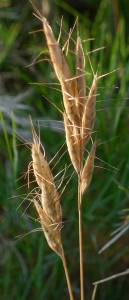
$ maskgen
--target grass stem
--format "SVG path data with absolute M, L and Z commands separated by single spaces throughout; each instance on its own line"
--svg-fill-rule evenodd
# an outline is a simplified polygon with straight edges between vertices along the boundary
M 10 144 L 9 136 L 7 132 L 5 121 L 1 110 L 0 111 L 0 117 L 3 130 L 6 143 L 6 144 L 8 151 L 9 158 L 12 169 L 14 171 L 13 159 L 12 150 Z
M 80 282 L 81 296 L 81 300 L 84 300 L 84 278 L 83 273 L 84 275 L 83 260 L 83 246 L 82 229 L 82 197 L 81 190 L 80 179 L 80 175 L 78 178 L 78 205 L 79 221 L 79 241 L 80 257 Z
M 74 300 L 72 289 L 70 279 L 69 277 L 67 265 L 65 257 L 64 252 L 63 253 L 62 260 L 64 269 L 67 282 L 68 289 L 70 298 L 70 300 Z

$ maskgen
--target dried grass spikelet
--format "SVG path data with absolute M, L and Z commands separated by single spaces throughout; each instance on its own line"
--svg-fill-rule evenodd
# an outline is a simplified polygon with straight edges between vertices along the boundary
M 80 118 L 82 118 L 83 113 L 84 109 L 84 107 L 86 100 L 86 90 L 85 73 L 85 59 L 80 37 L 77 38 L 76 53 L 76 73 L 77 79 L 76 77 L 77 89 L 77 105 Z
M 63 97 L 63 101 L 65 109 L 66 112 L 71 122 L 76 125 L 79 125 L 79 118 L 78 111 L 76 105 L 75 99 L 76 93 L 76 82 L 77 81 L 73 80 L 72 75 L 66 60 L 65 59 L 61 49 L 60 48 L 58 41 L 56 41 L 55 36 L 54 38 L 53 32 L 50 26 L 45 18 L 44 17 L 42 18 L 44 31 L 46 38 L 51 59 L 55 72 L 61 84 L 62 91 Z M 71 98 L 73 99 L 68 99 Z
M 95 75 L 93 81 L 92 86 L 91 86 L 87 101 L 86 102 L 84 109 L 82 120 L 82 140 L 83 150 L 85 146 L 89 139 L 93 129 L 94 123 L 96 112 L 96 99 L 97 81 L 97 75 Z
M 42 190 L 41 199 L 42 205 L 44 210 L 46 214 L 51 220 L 54 223 L 59 223 L 57 224 L 61 225 L 62 217 L 62 212 L 60 202 L 60 197 L 55 186 L 50 190 L 52 191 L 48 191 L 46 185 L 45 187 L 43 186 Z
M 50 219 L 53 223 L 60 223 L 62 220 L 62 212 L 60 204 L 60 198 L 57 191 L 49 165 L 45 159 L 45 158 L 40 149 L 40 142 L 37 136 L 32 123 L 31 121 L 31 126 L 33 137 L 34 144 L 33 142 L 32 144 L 32 148 L 31 148 L 33 164 L 33 169 L 36 180 L 42 192 L 41 195 L 41 199 L 43 208 L 46 214 Z
M 94 142 L 92 146 L 91 150 L 87 158 L 84 166 L 83 169 L 81 176 L 81 193 L 84 194 L 84 193 L 90 184 L 92 178 L 92 174 L 94 167 L 95 152 L 96 150 L 96 142 Z
M 53 180 L 52 175 L 50 171 L 49 167 L 40 149 L 40 143 L 35 140 L 34 139 L 34 143 L 32 145 L 31 150 L 32 154 L 33 166 L 34 174 L 36 178 L 36 180 L 41 190 L 42 190 L 43 184 L 46 184 L 47 181 L 47 186 L 48 190 L 51 190 L 51 185 L 53 185 Z
M 78 143 L 76 137 L 76 136 L 73 129 L 73 125 L 71 125 L 66 114 L 67 113 L 62 114 L 64 115 L 64 124 L 66 136 L 66 141 L 68 149 L 69 154 L 73 165 L 77 173 L 79 173 L 80 169 L 80 165 L 79 152 Z
M 42 226 L 43 231 L 49 246 L 54 251 L 62 258 L 62 255 L 63 253 L 61 240 L 60 231 L 56 223 L 54 226 L 51 221 L 45 213 L 41 206 L 40 206 L 36 200 L 34 200 L 34 204 L 39 216 L 39 219 Z
M 77 92 L 76 90 L 76 86 L 74 83 L 69 89 L 67 82 L 63 82 L 65 83 L 62 83 L 62 87 L 63 101 L 65 110 L 67 115 L 69 119 L 72 123 L 73 125 L 78 126 L 80 125 L 80 121 L 79 117 L 78 108 L 76 105 L 76 96 Z
M 52 29 L 45 18 L 44 17 L 42 18 L 44 31 L 46 38 L 49 50 L 50 55 L 53 65 L 55 71 L 58 78 L 60 82 L 61 83 L 65 81 L 65 79 L 69 79 L 73 76 L 72 75 L 70 71 L 69 67 L 67 63 L 59 46 L 58 40 L 57 42 L 54 36 Z

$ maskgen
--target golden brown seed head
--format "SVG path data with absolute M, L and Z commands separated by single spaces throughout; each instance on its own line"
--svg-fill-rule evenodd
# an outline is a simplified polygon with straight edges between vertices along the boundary
M 53 223 L 60 223 L 62 220 L 62 213 L 60 203 L 60 198 L 55 185 L 51 171 L 49 167 L 49 165 L 45 159 L 45 158 L 40 149 L 40 143 L 37 136 L 32 123 L 31 124 L 34 144 L 33 142 L 32 147 L 32 152 L 33 168 L 34 174 L 36 178 L 37 183 L 39 186 L 41 190 L 41 203 L 44 210 L 46 214 L 50 219 Z

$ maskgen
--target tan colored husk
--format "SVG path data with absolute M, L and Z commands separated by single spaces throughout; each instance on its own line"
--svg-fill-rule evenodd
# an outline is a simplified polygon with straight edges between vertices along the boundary
M 34 200 L 34 204 L 38 213 L 40 222 L 41 222 L 42 228 L 45 236 L 48 243 L 48 244 L 52 250 L 56 252 L 62 258 L 63 251 L 62 250 L 62 245 L 61 241 L 60 232 L 58 227 L 57 224 L 54 225 L 47 216 L 44 211 L 38 203 L 38 202 Z
M 79 173 L 80 169 L 79 148 L 78 148 L 76 136 L 74 134 L 73 125 L 71 125 L 67 117 L 66 113 L 64 113 L 64 124 L 66 136 L 66 141 L 68 149 L 69 154 L 73 165 L 77 173 Z
M 72 78 L 72 75 L 70 71 L 69 67 L 67 63 L 59 46 L 58 40 L 57 42 L 53 34 L 53 32 L 50 26 L 45 18 L 43 17 L 42 19 L 43 23 L 43 27 L 47 42 L 49 50 L 49 51 L 53 65 L 55 71 L 58 78 L 60 82 L 61 83 L 65 81 L 65 79 L 69 79 Z
M 81 142 L 80 127 L 79 126 L 75 126 L 73 125 L 72 127 L 74 139 L 75 141 L 75 147 L 78 149 L 76 150 L 79 156 L 79 162 L 81 162 L 82 157 L 82 153 L 80 152 Z
M 76 94 L 77 96 L 76 85 L 75 86 L 74 82 L 72 82 L 73 84 L 69 89 L 68 84 L 69 83 L 65 82 L 63 84 L 62 82 L 62 87 L 63 101 L 65 110 L 67 115 L 69 119 L 75 126 L 79 126 L 80 124 L 78 109 L 76 105 Z
M 65 110 L 71 122 L 76 125 L 79 125 L 79 117 L 76 105 L 75 97 L 76 95 L 76 80 L 70 80 L 72 79 L 72 75 L 68 65 L 60 48 L 59 45 L 54 36 L 52 30 L 50 26 L 45 18 L 43 18 L 43 25 L 44 31 L 46 38 L 50 55 L 53 65 L 56 74 L 61 84 L 63 99 Z M 72 97 L 72 100 L 69 100 L 70 97 Z
M 43 186 L 43 185 L 47 185 L 47 189 L 51 191 L 51 190 L 53 183 L 53 179 L 49 166 L 44 157 L 40 149 L 40 147 L 39 143 L 35 142 L 37 143 L 33 143 L 31 149 L 32 158 L 33 162 L 33 166 L 34 174 L 36 178 L 36 180 L 41 190 L 42 190 Z
M 85 105 L 84 110 L 83 116 L 82 119 L 82 140 L 83 150 L 85 146 L 89 139 L 93 129 L 94 123 L 96 112 L 96 99 L 97 81 L 97 75 L 95 75 L 93 81 L 88 97 L 88 98 Z
M 41 196 L 41 200 L 43 208 L 46 214 L 51 220 L 54 223 L 60 223 L 62 220 L 62 212 L 60 202 L 60 197 L 58 193 L 57 192 L 56 187 L 55 189 L 51 189 L 51 193 L 50 193 L 46 191 L 46 186 L 45 188 L 43 187 Z
M 37 137 L 32 123 L 31 122 L 31 127 L 33 136 L 34 144 L 33 142 L 32 147 L 31 152 L 32 150 L 33 169 L 36 180 L 42 192 L 41 197 L 42 205 L 44 210 L 46 214 L 51 220 L 53 223 L 57 223 L 62 221 L 62 212 L 60 204 L 60 198 L 57 191 L 56 186 L 55 186 L 52 174 L 48 164 L 43 155 L 40 149 L 40 142 Z
M 96 142 L 94 142 L 92 146 L 91 150 L 87 158 L 84 166 L 83 169 L 81 176 L 81 193 L 83 194 L 86 190 L 90 184 L 92 178 L 92 174 L 94 167 L 95 152 L 96 150 Z
M 86 90 L 85 73 L 85 59 L 83 50 L 80 37 L 77 38 L 76 55 L 76 72 L 77 80 L 76 78 L 77 86 L 77 102 L 78 110 L 80 118 L 82 118 L 83 113 L 84 109 L 84 107 L 86 100 Z

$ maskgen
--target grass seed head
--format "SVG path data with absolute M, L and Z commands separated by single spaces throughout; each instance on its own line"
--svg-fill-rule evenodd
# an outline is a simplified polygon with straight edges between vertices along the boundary
M 36 180 L 42 192 L 41 195 L 41 200 L 42 206 L 46 214 L 54 224 L 62 221 L 62 215 L 60 203 L 60 198 L 57 191 L 49 165 L 45 159 L 45 158 L 40 149 L 40 142 L 37 136 L 33 126 L 31 122 L 31 125 L 34 143 L 32 145 L 32 150 L 31 148 L 33 164 L 33 169 Z

